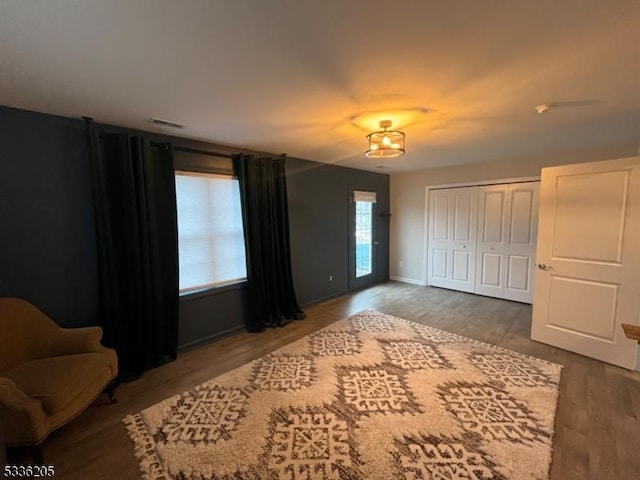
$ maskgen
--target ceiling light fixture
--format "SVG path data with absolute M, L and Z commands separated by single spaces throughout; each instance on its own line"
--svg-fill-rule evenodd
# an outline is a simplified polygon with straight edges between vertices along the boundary
M 402 131 L 388 130 L 392 125 L 392 120 L 382 120 L 379 124 L 383 130 L 374 132 L 366 136 L 369 144 L 369 147 L 365 154 L 368 158 L 392 158 L 402 156 L 405 152 L 405 135 Z

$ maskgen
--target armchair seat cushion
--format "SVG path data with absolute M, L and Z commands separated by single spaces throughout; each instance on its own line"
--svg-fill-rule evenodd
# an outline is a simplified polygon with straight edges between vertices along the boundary
M 52 415 L 74 402 L 74 399 L 82 394 L 88 383 L 97 376 L 107 374 L 109 378 L 113 378 L 117 372 L 117 358 L 114 351 L 76 354 L 37 359 L 23 363 L 3 373 L 2 376 L 9 378 L 25 393 L 32 398 L 39 399 L 48 415 Z

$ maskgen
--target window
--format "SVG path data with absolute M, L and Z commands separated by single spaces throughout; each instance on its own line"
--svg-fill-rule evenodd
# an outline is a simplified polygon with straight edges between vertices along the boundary
M 373 204 L 369 202 L 363 202 L 357 201 L 355 208 L 355 232 L 356 240 L 355 245 L 356 253 L 355 257 L 356 261 L 356 278 L 367 275 L 372 273 L 372 210 Z
M 355 211 L 355 275 L 356 279 L 373 273 L 373 206 L 376 201 L 376 193 L 372 192 L 354 191 Z
M 246 278 L 246 266 L 244 240 L 238 180 L 230 176 L 187 172 L 176 172 L 176 186 L 179 256 L 180 292 L 184 293 L 236 282 Z

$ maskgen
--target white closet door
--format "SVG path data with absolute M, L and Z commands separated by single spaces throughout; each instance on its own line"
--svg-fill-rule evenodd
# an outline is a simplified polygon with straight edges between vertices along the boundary
M 518 183 L 479 187 L 479 204 L 476 277 L 475 293 L 527 303 L 532 303 L 533 299 L 532 287 L 535 261 L 535 244 L 537 233 L 537 218 L 539 187 L 539 182 Z
M 453 289 L 473 293 L 475 281 L 475 255 L 477 220 L 477 203 L 478 187 L 466 187 L 435 190 L 431 190 L 429 194 L 429 218 L 428 285 Z
M 508 199 L 508 227 L 506 233 L 507 238 L 505 264 L 505 289 L 504 298 L 529 304 L 533 303 L 533 290 L 537 234 L 539 191 L 540 182 L 529 182 L 527 183 L 511 184 Z
M 510 189 L 509 185 L 496 185 L 479 187 L 477 255 L 475 293 L 493 297 L 504 298 L 505 290 L 505 267 L 507 239 L 507 231 L 509 223 L 507 208 L 509 204 L 509 197 Z

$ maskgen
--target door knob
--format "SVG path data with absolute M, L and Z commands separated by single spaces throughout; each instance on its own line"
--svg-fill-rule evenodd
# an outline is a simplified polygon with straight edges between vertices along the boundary
M 539 263 L 537 266 L 538 268 L 542 270 L 546 270 L 547 268 L 547 266 L 543 263 Z

